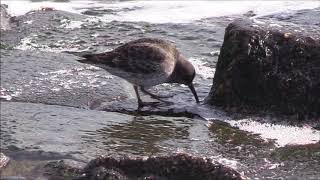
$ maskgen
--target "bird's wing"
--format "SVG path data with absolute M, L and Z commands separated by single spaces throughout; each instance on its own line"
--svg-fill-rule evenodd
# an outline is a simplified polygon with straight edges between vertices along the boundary
M 163 65 L 170 57 L 169 54 L 160 47 L 156 45 L 147 43 L 138 43 L 136 44 L 132 44 L 127 46 L 123 46 L 120 48 L 115 49 L 115 52 L 119 55 L 111 61 L 117 67 L 123 70 L 123 71 L 135 73 L 146 74 L 154 73 L 160 71 L 162 71 Z

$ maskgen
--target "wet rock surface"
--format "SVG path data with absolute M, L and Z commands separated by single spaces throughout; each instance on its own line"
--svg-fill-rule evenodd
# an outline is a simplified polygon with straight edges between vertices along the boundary
M 78 161 L 77 161 L 65 159 L 63 160 L 55 161 L 51 161 L 44 165 L 43 170 L 44 168 L 44 170 L 43 176 L 50 180 L 57 180 L 74 179 L 78 179 L 82 176 L 81 172 L 85 165 L 85 164 Z
M 6 100 L 35 103 L 54 104 L 65 106 L 68 106 L 94 109 L 93 107 L 96 101 L 102 99 L 106 102 L 116 101 L 120 99 L 126 99 L 132 95 L 126 89 L 127 82 L 117 77 L 113 76 L 101 69 L 90 66 L 88 67 L 76 62 L 76 57 L 72 55 L 37 51 L 5 50 L 1 50 L 1 63 L 2 69 L 1 73 L 2 99 Z
M 186 180 L 190 179 L 217 180 L 233 180 L 242 179 L 239 173 L 229 168 L 224 166 L 217 162 L 212 162 L 212 159 L 206 159 L 185 154 L 176 154 L 176 155 L 140 158 L 117 156 L 118 157 L 110 156 L 101 156 L 91 161 L 85 166 L 84 166 L 78 162 L 69 160 L 51 161 L 44 166 L 45 171 L 44 176 L 53 180 L 66 179 L 89 180 L 105 180 L 109 179 L 120 180 L 136 180 L 140 179 L 161 180 Z
M 174 180 L 186 180 L 197 179 L 210 180 L 208 179 L 217 180 L 231 180 L 242 179 L 240 175 L 235 171 L 220 164 L 213 164 L 211 159 L 205 159 L 184 154 L 176 155 L 160 157 L 150 157 L 146 159 L 139 159 L 122 158 L 118 160 L 111 157 L 100 157 L 92 161 L 84 168 L 83 172 L 85 176 L 79 179 L 150 179 L 159 180 L 163 179 Z
M 221 50 L 213 83 L 213 87 L 207 100 L 209 103 L 226 106 L 236 106 L 240 108 L 248 105 L 254 108 L 260 107 L 277 111 L 288 114 L 297 114 L 303 116 L 319 117 L 320 109 L 320 93 L 320 40 L 319 27 L 316 25 L 305 25 L 275 21 L 266 21 L 257 22 L 239 19 L 228 25 Z

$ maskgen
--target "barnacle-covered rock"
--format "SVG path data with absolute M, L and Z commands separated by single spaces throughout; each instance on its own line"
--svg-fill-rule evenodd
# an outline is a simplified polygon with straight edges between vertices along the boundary
M 123 158 L 117 159 L 110 156 L 100 157 L 89 162 L 82 172 L 83 176 L 79 179 L 102 180 L 106 180 L 113 179 L 118 180 L 137 179 L 160 180 L 192 180 L 196 179 L 207 180 L 233 180 L 242 179 L 239 173 L 232 169 L 217 163 L 213 163 L 211 159 L 205 159 L 184 154 L 177 154 L 177 155 L 153 157 L 143 159 L 141 158 Z

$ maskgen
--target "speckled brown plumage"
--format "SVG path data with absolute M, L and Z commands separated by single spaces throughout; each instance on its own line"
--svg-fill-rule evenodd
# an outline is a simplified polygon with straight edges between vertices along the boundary
M 94 65 L 105 69 L 112 74 L 121 77 L 134 85 L 138 100 L 140 106 L 142 102 L 138 93 L 137 87 L 142 87 L 142 88 L 154 86 L 163 83 L 176 83 L 185 84 L 189 86 L 198 103 L 198 99 L 192 84 L 195 73 L 194 67 L 181 55 L 173 44 L 165 40 L 152 38 L 143 38 L 137 40 L 131 41 L 111 51 L 97 54 L 87 54 L 82 56 L 86 59 L 79 60 L 80 62 Z

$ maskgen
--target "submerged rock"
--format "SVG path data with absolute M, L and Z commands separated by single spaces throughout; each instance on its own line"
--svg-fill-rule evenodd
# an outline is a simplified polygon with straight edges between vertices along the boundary
M 194 180 L 192 179 L 211 180 L 231 180 L 242 179 L 239 173 L 232 169 L 219 164 L 215 164 L 209 159 L 205 159 L 184 154 L 178 154 L 178 155 L 154 157 L 150 157 L 145 159 L 137 158 L 136 159 L 126 158 L 117 159 L 109 156 L 105 157 L 100 157 L 91 161 L 83 170 L 83 177 L 80 179 L 90 179 L 94 180 L 107 179 L 139 179 L 162 180 Z
M 311 25 L 306 26 L 281 22 L 269 21 L 262 22 L 258 21 L 240 20 L 236 20 L 226 28 L 223 46 L 222 46 L 213 82 L 213 86 L 207 100 L 210 104 L 221 105 L 231 107 L 249 107 L 270 109 L 282 112 L 288 114 L 309 115 L 316 117 L 320 115 L 320 38 L 319 27 Z

